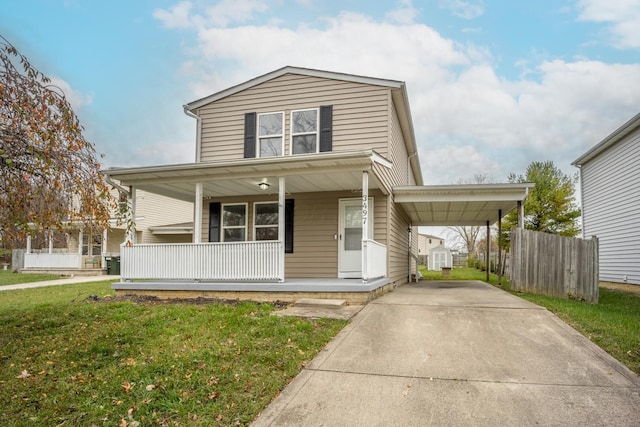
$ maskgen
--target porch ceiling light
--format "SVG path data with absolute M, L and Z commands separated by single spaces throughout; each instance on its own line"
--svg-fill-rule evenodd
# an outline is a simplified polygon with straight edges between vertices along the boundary
M 266 191 L 270 186 L 271 185 L 266 182 L 260 182 L 258 185 L 261 190 Z

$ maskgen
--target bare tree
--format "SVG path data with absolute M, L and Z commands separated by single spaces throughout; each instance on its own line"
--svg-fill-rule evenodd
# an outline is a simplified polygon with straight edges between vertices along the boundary
M 462 241 L 467 251 L 469 257 L 476 258 L 477 252 L 477 243 L 480 237 L 484 235 L 482 226 L 452 226 L 448 228 L 455 239 L 458 239 Z M 455 185 L 476 184 L 486 184 L 494 182 L 494 178 L 489 175 L 482 173 L 477 173 L 471 177 L 458 179 L 460 180 L 454 182 Z

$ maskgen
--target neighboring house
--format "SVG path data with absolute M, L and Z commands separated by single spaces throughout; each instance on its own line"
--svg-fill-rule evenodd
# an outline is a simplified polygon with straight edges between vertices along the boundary
M 20 270 L 26 272 L 45 272 L 76 274 L 80 273 L 91 274 L 102 274 L 106 268 L 105 257 L 120 256 L 120 247 L 126 240 L 126 224 L 114 218 L 109 221 L 110 228 L 97 233 L 84 229 L 78 225 L 70 224 L 66 226 L 67 230 L 64 234 L 63 244 L 53 245 L 53 238 L 43 248 L 33 248 L 30 239 L 27 240 L 27 247 L 22 266 Z M 135 241 L 142 243 L 183 243 L 192 241 L 193 222 L 188 222 L 193 220 L 193 203 L 178 200 L 136 189 L 136 215 L 135 219 L 136 233 Z M 167 224 L 167 213 L 170 213 L 171 221 L 186 221 L 181 224 Z M 112 193 L 117 196 L 117 190 Z
M 419 233 L 418 238 L 418 255 L 419 261 L 421 265 L 428 265 L 429 252 L 432 248 L 445 245 L 445 239 L 436 236 L 424 234 Z
M 640 285 L 640 113 L 631 119 L 572 163 L 580 170 L 583 237 L 597 236 L 599 240 L 599 276 L 601 281 L 627 283 Z
M 451 251 L 443 246 L 437 246 L 430 249 L 429 251 L 428 270 L 433 270 L 438 271 L 443 269 L 441 268 L 451 268 L 453 265 L 453 259 Z
M 473 186 L 423 186 L 405 83 L 397 81 L 292 67 L 285 67 L 185 105 L 185 113 L 196 120 L 196 162 L 187 164 L 111 169 L 104 172 L 122 185 L 195 203 L 193 244 L 178 245 L 155 245 L 137 244 L 122 248 L 122 281 L 113 285 L 117 292 L 155 294 L 160 296 L 195 295 L 291 300 L 303 295 L 335 293 L 352 301 L 366 301 L 404 282 L 415 272 L 418 243 L 417 225 L 477 225 L 495 221 L 500 210 L 505 214 L 524 200 L 529 184 L 512 184 Z

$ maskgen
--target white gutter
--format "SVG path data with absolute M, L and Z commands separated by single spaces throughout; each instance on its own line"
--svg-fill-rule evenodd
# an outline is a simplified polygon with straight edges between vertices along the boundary
M 190 117 L 195 118 L 197 122 L 196 131 L 196 145 L 195 162 L 198 163 L 200 162 L 201 152 L 201 138 L 202 122 L 201 117 L 195 114 L 189 109 L 188 105 L 183 105 L 183 110 L 186 115 Z

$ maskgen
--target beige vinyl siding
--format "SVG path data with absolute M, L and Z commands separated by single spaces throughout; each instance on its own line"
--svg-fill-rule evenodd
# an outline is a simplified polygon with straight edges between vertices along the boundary
M 335 237 L 338 232 L 338 200 L 342 198 L 351 198 L 360 199 L 360 195 L 349 192 L 332 192 L 330 193 L 308 193 L 291 195 L 287 197 L 295 200 L 294 205 L 294 252 L 285 254 L 285 277 L 304 278 L 335 278 L 338 274 L 338 242 Z M 376 241 L 386 245 L 387 237 L 387 231 L 386 222 L 387 218 L 386 197 L 377 191 L 370 193 L 374 200 L 374 236 Z M 253 240 L 253 215 L 255 202 L 277 202 L 277 195 L 269 197 L 250 198 L 240 197 L 231 197 L 213 200 L 210 202 L 231 203 L 248 203 L 247 222 L 247 240 Z M 209 205 L 207 201 L 203 206 L 203 221 L 202 238 L 203 242 L 208 241 Z
M 142 191 L 137 191 L 136 204 L 136 216 L 143 219 L 136 220 L 136 229 L 142 233 L 138 239 L 138 243 L 147 244 L 170 243 L 187 243 L 193 240 L 191 235 L 155 235 L 150 232 L 149 227 L 187 222 L 193 222 L 193 204 L 155 194 Z
M 244 157 L 244 114 L 250 112 L 262 113 L 271 112 L 283 112 L 285 120 L 285 131 L 284 152 L 286 156 L 290 153 L 290 111 L 299 109 L 318 108 L 323 105 L 333 105 L 333 151 L 372 149 L 386 157 L 388 149 L 388 128 L 389 88 L 364 84 L 306 76 L 287 74 L 214 102 L 199 109 L 197 113 L 202 118 L 202 141 L 201 158 L 202 162 L 240 159 Z
M 408 247 L 408 232 L 409 222 L 408 218 L 400 206 L 396 204 L 392 201 L 392 197 L 388 197 L 388 203 L 389 221 L 387 250 L 388 248 L 388 277 L 392 282 L 405 283 L 408 276 L 408 264 L 409 260 Z

